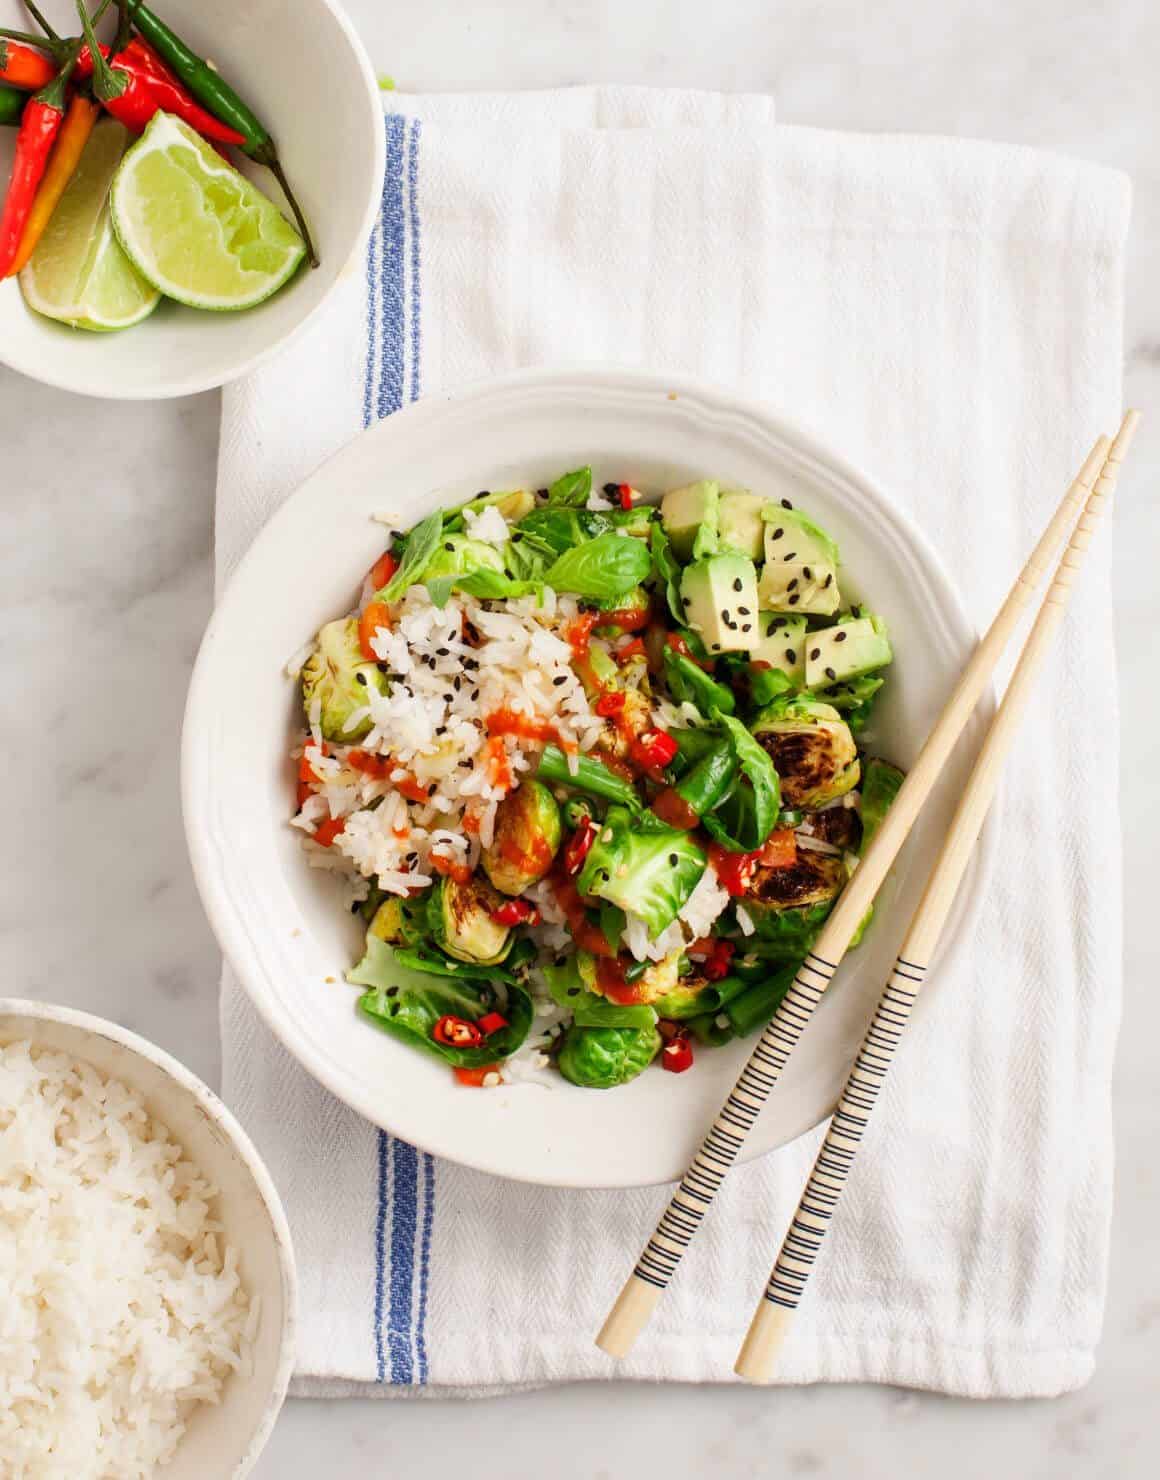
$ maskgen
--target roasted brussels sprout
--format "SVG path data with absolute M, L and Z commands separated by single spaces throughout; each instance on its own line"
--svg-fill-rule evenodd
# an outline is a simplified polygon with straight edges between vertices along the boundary
M 862 824 L 856 807 L 839 804 L 828 807 L 823 810 L 803 813 L 799 825 L 802 833 L 843 850 L 857 852 L 862 835 Z
M 397 896 L 392 896 L 384 900 L 375 913 L 369 927 L 370 934 L 389 944 L 401 944 L 405 939 L 404 926 L 405 920 L 403 899 Z
M 816 808 L 845 794 L 859 784 L 860 767 L 852 734 L 836 709 L 821 702 L 804 699 L 776 701 L 754 719 L 750 727 L 754 738 L 768 753 L 780 778 L 782 804 L 789 807 Z
M 701 968 L 696 967 L 679 978 L 676 985 L 661 998 L 654 1001 L 653 1005 L 659 1017 L 666 1019 L 686 1020 L 709 1013 L 719 1012 L 726 1003 L 747 990 L 749 983 L 733 975 L 718 979 L 710 979 Z
M 742 902 L 755 927 L 754 942 L 763 958 L 772 961 L 801 960 L 809 948 L 846 882 L 849 872 L 840 856 L 799 848 L 796 862 L 788 868 L 759 868 Z
M 422 578 L 425 582 L 438 577 L 467 574 L 481 570 L 490 570 L 504 574 L 504 565 L 501 551 L 494 546 L 483 541 L 473 539 L 465 534 L 452 533 L 444 535 L 423 571 Z
M 672 923 L 700 880 L 706 868 L 706 855 L 689 833 L 667 827 L 648 814 L 636 825 L 626 807 L 610 806 L 600 834 L 588 854 L 577 882 L 582 895 L 603 899 L 642 920 L 654 937 Z
M 573 1025 L 565 1035 L 557 1063 L 565 1078 L 580 1087 L 609 1088 L 619 1086 L 633 1079 L 647 1067 L 661 1047 L 661 1036 L 655 1028 L 592 1028 Z
M 630 623 L 635 626 L 635 619 L 641 613 L 647 613 L 651 604 L 650 594 L 644 587 L 638 585 L 617 599 L 600 603 L 600 611 L 612 613 L 631 613 Z M 618 623 L 602 623 L 594 629 L 598 637 L 617 637 L 627 629 Z
M 544 878 L 550 869 L 561 839 L 560 811 L 548 787 L 535 780 L 525 780 L 498 804 L 496 811 L 493 841 L 483 852 L 482 864 L 492 884 L 505 895 L 517 895 Z
M 861 794 L 862 852 L 866 851 L 905 780 L 905 772 L 881 759 L 871 758 L 866 761 Z
M 514 941 L 513 929 L 496 921 L 493 917 L 504 901 L 486 879 L 474 875 L 462 884 L 449 877 L 443 878 L 433 889 L 428 902 L 428 922 L 434 939 L 448 955 L 463 962 L 493 965 L 502 962 L 507 956 Z
M 357 618 L 348 618 L 330 622 L 321 628 L 317 636 L 318 647 L 303 666 L 301 674 L 303 705 L 309 724 L 316 702 L 319 707 L 319 724 L 323 737 L 332 743 L 353 744 L 365 737 L 373 727 L 369 714 L 349 728 L 349 721 L 357 711 L 366 709 L 368 692 L 387 693 L 388 681 L 375 662 L 366 660 L 360 646 Z
M 678 983 L 681 951 L 675 951 L 656 962 L 650 962 L 631 982 L 632 996 L 637 1003 L 652 1005 L 675 989 Z M 578 951 L 576 957 L 580 975 L 586 987 L 593 993 L 603 995 L 595 959 L 588 952 Z

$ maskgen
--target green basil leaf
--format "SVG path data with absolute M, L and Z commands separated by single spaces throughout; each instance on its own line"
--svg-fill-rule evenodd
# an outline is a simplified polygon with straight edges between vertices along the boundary
M 548 489 L 548 506 L 584 508 L 592 489 L 592 470 L 590 466 L 585 466 L 579 469 L 563 474 Z
M 388 603 L 400 598 L 410 586 L 418 582 L 438 544 L 442 531 L 442 513 L 434 512 L 414 526 L 407 537 L 403 555 L 398 569 L 390 581 L 376 595 L 376 599 Z
M 681 569 L 672 549 L 668 536 L 660 522 L 652 524 L 649 535 L 649 542 L 654 574 L 665 595 L 671 615 L 678 625 L 683 624 L 685 619 L 680 588 Z
M 733 851 L 750 852 L 762 848 L 775 824 L 780 804 L 780 782 L 771 759 L 742 723 L 718 709 L 713 717 L 726 731 L 732 741 L 740 768 L 748 785 L 738 785 L 716 812 L 702 817 L 702 823 L 716 840 Z
M 544 582 L 558 592 L 566 592 L 597 601 L 609 601 L 625 594 L 645 579 L 651 566 L 649 551 L 641 541 L 609 532 L 565 552 L 545 571 Z

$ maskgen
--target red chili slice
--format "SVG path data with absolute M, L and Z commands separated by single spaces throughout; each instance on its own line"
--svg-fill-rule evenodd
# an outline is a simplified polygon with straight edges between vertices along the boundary
M 324 847 L 328 847 L 332 845 L 336 837 L 344 831 L 346 818 L 330 819 L 325 820 L 319 824 L 313 836 L 315 842 Z
M 509 1021 L 499 1012 L 494 1011 L 484 1015 L 476 1025 L 485 1037 L 489 1037 L 504 1028 L 510 1026 Z
M 444 1015 L 437 1020 L 432 1031 L 435 1041 L 448 1046 L 459 1047 L 476 1047 L 483 1043 L 483 1034 L 478 1025 L 458 1016 Z
M 527 901 L 520 899 L 511 899 L 492 912 L 490 917 L 498 923 L 509 926 L 513 926 L 521 923 L 538 924 L 541 918 L 539 910 Z
M 652 770 L 663 770 L 677 754 L 678 748 L 676 741 L 666 731 L 655 729 L 644 733 L 630 744 L 630 756 L 642 768 Z
M 630 510 L 633 506 L 633 491 L 631 485 L 624 483 L 620 483 L 617 490 L 619 503 L 622 510 Z
M 578 874 L 595 840 L 599 829 L 592 819 L 586 817 L 582 819 L 566 845 L 563 854 L 563 865 L 565 873 L 570 876 Z
M 693 1051 L 691 1039 L 686 1033 L 672 1038 L 663 1048 L 661 1058 L 663 1068 L 669 1072 L 682 1073 L 693 1065 Z

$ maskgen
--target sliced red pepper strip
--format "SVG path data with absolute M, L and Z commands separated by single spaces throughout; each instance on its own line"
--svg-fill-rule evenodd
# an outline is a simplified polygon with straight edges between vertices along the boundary
M 710 861 L 721 884 L 731 896 L 738 897 L 744 895 L 752 883 L 761 854 L 761 850 L 748 853 L 736 853 L 712 842 L 709 851 Z
M 390 627 L 390 615 L 388 607 L 384 603 L 371 601 L 359 616 L 358 633 L 361 653 L 366 660 L 372 662 L 378 661 L 378 656 L 371 645 L 371 641 L 379 627 Z
M 540 920 L 540 911 L 534 906 L 523 899 L 512 899 L 507 901 L 491 913 L 491 918 L 498 923 L 509 926 L 517 925 L 521 923 L 538 924 Z
M 504 1028 L 510 1026 L 508 1019 L 498 1012 L 492 1011 L 480 1018 L 477 1025 L 479 1029 L 485 1037 L 489 1037 Z
M 674 1037 L 663 1046 L 661 1057 L 662 1067 L 669 1072 L 682 1073 L 693 1065 L 693 1051 L 691 1039 L 686 1033 Z
M 324 847 L 328 847 L 332 845 L 336 837 L 344 831 L 346 818 L 329 818 L 319 824 L 313 836 L 315 842 Z
M 455 1067 L 454 1072 L 456 1078 L 460 1084 L 471 1087 L 483 1087 L 487 1076 L 494 1073 L 499 1074 L 500 1065 L 496 1063 L 473 1068 L 461 1067 Z
M 569 877 L 579 873 L 599 831 L 598 827 L 591 818 L 583 817 L 565 847 L 563 854 L 563 870 Z
M 622 510 L 630 510 L 633 506 L 633 491 L 631 485 L 624 483 L 620 483 L 617 490 L 619 504 Z
M 483 1035 L 478 1024 L 454 1015 L 444 1015 L 437 1020 L 432 1030 L 432 1035 L 436 1042 L 447 1046 L 460 1047 L 477 1047 L 483 1042 Z
M 632 742 L 629 749 L 632 758 L 641 768 L 660 771 L 664 769 L 676 756 L 678 749 L 676 741 L 664 730 L 654 729 L 646 732 Z
M 387 585 L 397 571 L 399 562 L 389 549 L 375 562 L 369 573 L 369 581 L 374 590 L 378 591 Z

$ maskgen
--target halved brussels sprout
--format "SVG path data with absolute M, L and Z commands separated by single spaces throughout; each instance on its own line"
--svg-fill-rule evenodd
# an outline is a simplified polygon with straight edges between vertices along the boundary
M 573 1025 L 565 1034 L 557 1063 L 564 1078 L 581 1087 L 607 1088 L 619 1086 L 633 1079 L 647 1067 L 661 1047 L 661 1036 L 655 1028 L 588 1028 Z
M 315 700 L 320 704 L 319 724 L 324 739 L 339 744 L 352 744 L 364 738 L 373 727 L 369 714 L 351 728 L 347 728 L 351 716 L 367 706 L 367 692 L 386 693 L 390 686 L 375 662 L 366 660 L 361 650 L 357 618 L 347 618 L 330 622 L 321 628 L 317 637 L 318 647 L 302 667 L 301 676 L 303 706 L 309 723 Z
M 682 952 L 678 950 L 667 955 L 659 961 L 649 963 L 630 983 L 632 996 L 636 1003 L 650 1005 L 674 990 L 678 984 L 680 963 Z M 584 951 L 577 951 L 575 959 L 581 980 L 590 992 L 604 996 L 595 957 Z
M 801 960 L 807 952 L 847 881 L 848 871 L 841 856 L 798 848 L 796 864 L 782 868 L 759 868 L 741 903 L 755 926 L 754 942 L 764 959 L 779 961 Z
M 843 850 L 857 852 L 862 836 L 862 825 L 857 807 L 839 804 L 820 810 L 801 814 L 800 826 L 802 833 Z
M 459 533 L 445 533 L 421 574 L 424 581 L 443 576 L 467 574 L 481 570 L 490 570 L 504 574 L 504 565 L 501 551 L 492 545 Z
M 631 613 L 635 615 L 648 612 L 651 604 L 650 593 L 642 586 L 638 585 L 617 599 L 599 603 L 599 609 L 604 612 Z M 594 630 L 597 636 L 606 638 L 619 636 L 626 629 L 616 623 L 600 624 Z
M 404 901 L 398 896 L 388 897 L 378 908 L 370 924 L 368 933 L 389 944 L 401 944 L 404 940 Z
M 496 921 L 492 916 L 504 903 L 503 897 L 482 877 L 475 875 L 462 884 L 446 876 L 433 888 L 428 904 L 428 921 L 435 940 L 446 953 L 457 960 L 485 965 L 498 964 L 507 957 L 514 941 L 513 929 Z
M 780 779 L 782 804 L 794 808 L 817 808 L 856 788 L 861 774 L 853 735 L 837 710 L 825 703 L 803 699 L 776 702 L 757 716 L 750 726 L 752 735 L 771 757 Z
M 482 864 L 492 884 L 505 895 L 518 895 L 545 877 L 550 869 L 561 840 L 561 823 L 559 807 L 547 786 L 535 780 L 525 780 L 499 803 L 496 811 L 493 841 L 482 853 Z

